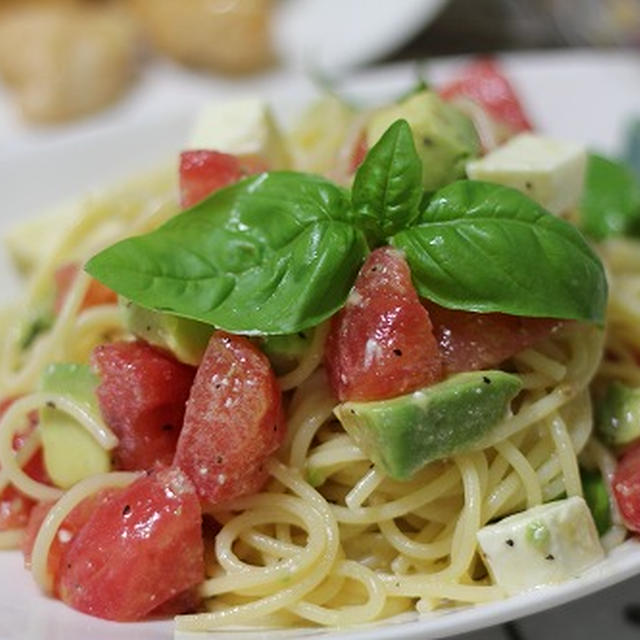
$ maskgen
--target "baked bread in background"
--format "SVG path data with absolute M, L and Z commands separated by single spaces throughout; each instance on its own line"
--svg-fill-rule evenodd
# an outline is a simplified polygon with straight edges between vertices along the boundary
M 264 68 L 274 61 L 269 28 L 272 0 L 132 0 L 136 15 L 155 48 L 185 64 L 231 74 L 253 72 Z
M 71 119 L 91 113 L 111 103 L 125 92 L 143 65 L 145 49 L 154 49 L 173 58 L 181 63 L 219 73 L 234 74 L 255 72 L 272 63 L 274 58 L 269 30 L 272 0 L 0 0 L 0 77 L 13 91 L 18 106 L 26 121 L 50 123 Z

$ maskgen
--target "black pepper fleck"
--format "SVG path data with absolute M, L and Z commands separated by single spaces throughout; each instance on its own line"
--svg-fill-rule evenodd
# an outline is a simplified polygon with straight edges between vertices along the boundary
M 397 356 L 402 356 L 402 350 L 397 348 L 393 350 L 393 353 Z
M 507 538 L 506 543 L 508 546 L 512 547 L 516 544 L 515 543 L 513 539 L 508 539 Z
M 482 379 L 485 384 L 491 384 L 491 379 L 484 375 Z
M 555 558 L 553 554 L 548 554 L 545 558 L 546 560 L 553 561 Z
M 126 516 L 129 512 L 130 514 L 131 509 L 130 504 L 129 506 L 128 504 L 124 506 L 122 513 L 123 516 Z
M 525 184 L 526 189 L 531 190 L 533 186 L 531 182 L 529 181 L 528 180 Z
M 422 141 L 425 146 L 433 146 L 434 142 L 433 141 L 430 137 L 426 136 L 422 138 Z
M 52 409 L 56 409 L 56 404 L 52 401 L 47 401 L 46 404 L 47 407 Z

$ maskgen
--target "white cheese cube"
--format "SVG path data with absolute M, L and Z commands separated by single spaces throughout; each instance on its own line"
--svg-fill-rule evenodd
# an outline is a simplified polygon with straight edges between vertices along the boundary
M 496 183 L 520 190 L 554 214 L 563 214 L 577 206 L 582 192 L 586 162 L 586 152 L 583 146 L 568 142 L 559 141 L 533 134 L 523 133 L 513 138 L 503 146 L 499 147 L 481 159 L 469 162 L 466 167 L 469 178 Z
M 202 109 L 196 121 L 189 140 L 189 148 L 194 149 L 209 149 L 237 155 L 257 155 L 265 159 L 271 169 L 283 169 L 289 166 L 289 157 L 283 137 L 279 130 L 269 106 L 263 100 L 247 98 L 238 100 L 212 103 Z
M 578 496 L 538 506 L 505 518 L 497 523 L 485 526 L 476 533 L 483 559 L 496 584 L 510 595 L 548 584 L 559 583 L 577 576 L 602 559 L 604 555 L 592 516 L 585 501 Z

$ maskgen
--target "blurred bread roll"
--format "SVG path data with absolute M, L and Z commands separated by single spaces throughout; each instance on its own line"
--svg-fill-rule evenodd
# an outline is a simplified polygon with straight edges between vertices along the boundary
M 154 46 L 182 63 L 228 73 L 245 73 L 255 71 L 273 63 L 273 54 L 269 26 L 272 7 L 272 0 L 132 0 L 138 16 Z
M 41 3 L 7 3 L 0 6 L 0 74 L 13 89 L 24 116 L 31 121 L 50 122 L 68 119 L 94 111 L 118 97 L 128 85 L 134 70 L 137 47 L 137 30 L 129 14 L 116 4 L 106 3 L 45 2 Z

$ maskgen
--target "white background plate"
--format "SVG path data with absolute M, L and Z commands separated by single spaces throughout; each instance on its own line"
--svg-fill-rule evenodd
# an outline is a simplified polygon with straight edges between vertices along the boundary
M 207 96 L 203 86 L 185 92 L 164 106 L 129 114 L 127 118 L 104 122 L 92 129 L 78 129 L 72 135 L 54 136 L 35 142 L 22 139 L 0 153 L 0 183 L 2 190 L 0 229 L 41 209 L 161 162 L 179 149 L 187 134 L 193 106 Z M 625 120 L 640 113 L 640 60 L 635 54 L 625 53 L 610 54 L 579 53 L 514 56 L 503 61 L 539 129 L 558 137 L 577 140 L 605 150 L 613 150 Z M 429 618 L 334 634 L 330 637 L 366 640 L 434 638 L 465 632 L 545 609 L 583 596 L 640 573 L 640 545 L 630 541 L 587 575 L 554 588 L 546 588 L 490 605 L 442 614 Z M 19 553 L 0 554 L 0 637 L 4 640 L 109 640 L 170 638 L 171 624 L 154 622 L 135 625 L 117 625 L 85 617 L 39 595 L 28 573 L 22 570 Z M 411 85 L 416 71 L 409 64 L 362 73 L 344 85 L 348 94 L 364 99 L 397 95 Z M 314 94 L 312 85 L 303 79 L 295 80 L 276 74 L 260 82 L 258 89 L 272 101 L 280 115 L 286 119 Z M 436 81 L 448 76 L 459 60 L 431 64 L 430 75 Z M 12 289 L 5 257 L 0 265 L 0 289 L 7 297 Z M 637 594 L 640 581 L 629 583 Z M 215 637 L 240 638 L 234 633 Z M 231 86 L 230 93 L 238 93 L 239 89 Z M 609 591 L 599 598 L 606 602 Z

